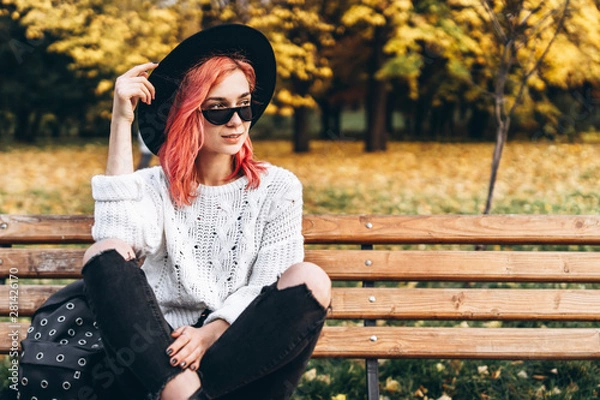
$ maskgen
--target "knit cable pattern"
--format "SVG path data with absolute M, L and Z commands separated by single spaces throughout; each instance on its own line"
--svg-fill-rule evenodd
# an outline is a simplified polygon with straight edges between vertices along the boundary
M 109 238 L 118 238 L 130 244 L 135 250 L 138 257 L 145 257 L 143 268 L 166 319 L 174 329 L 180 326 L 194 324 L 204 309 L 214 310 L 205 323 L 221 318 L 232 324 L 263 287 L 272 283 L 290 266 L 304 259 L 302 228 L 302 187 L 300 182 L 290 171 L 267 164 L 267 172 L 262 175 L 259 188 L 246 190 L 247 179 L 243 177 L 223 186 L 200 186 L 198 195 L 190 206 L 176 207 L 170 198 L 167 182 L 161 167 L 142 169 L 131 174 L 115 176 L 98 175 L 92 178 L 92 191 L 95 202 L 95 223 L 92 229 L 92 235 L 96 241 Z

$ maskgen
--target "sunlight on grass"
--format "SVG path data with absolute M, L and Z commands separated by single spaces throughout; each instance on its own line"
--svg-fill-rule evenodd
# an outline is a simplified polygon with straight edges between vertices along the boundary
M 476 214 L 482 211 L 487 192 L 493 144 L 390 143 L 388 152 L 364 154 L 361 142 L 312 142 L 312 152 L 305 154 L 294 154 L 288 141 L 260 141 L 254 144 L 257 158 L 291 169 L 304 184 L 305 213 L 437 214 L 452 213 Z M 596 178 L 600 173 L 599 144 L 559 144 L 509 143 L 506 148 L 496 187 L 493 213 L 577 214 L 595 213 L 600 203 L 600 194 L 596 187 Z M 76 146 L 35 148 L 31 147 L 16 147 L 0 153 L 0 213 L 91 213 L 93 209 L 89 181 L 92 176 L 103 172 L 107 149 L 105 145 L 89 144 Z

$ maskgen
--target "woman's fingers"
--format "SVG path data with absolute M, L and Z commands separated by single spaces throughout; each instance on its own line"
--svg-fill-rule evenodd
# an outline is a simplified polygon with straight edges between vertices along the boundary
M 129 100 L 138 99 L 149 104 L 155 96 L 155 88 L 145 77 L 125 78 L 120 77 L 117 81 L 115 92 L 116 96 L 123 100 Z
M 187 346 L 183 349 L 187 349 L 191 350 L 185 358 L 182 357 L 182 361 L 179 362 L 179 366 L 183 369 L 190 368 L 196 364 L 200 365 L 199 364 L 203 352 L 201 348 L 196 346 L 197 347 Z M 196 370 L 198 366 L 196 366 L 191 370 Z
M 204 352 L 202 341 L 202 333 L 197 329 L 189 327 L 181 327 L 173 331 L 171 335 L 176 339 L 167 349 L 167 353 L 171 358 L 171 365 L 180 367 L 183 369 L 193 366 L 193 370 L 197 370 L 199 366 L 200 360 Z
M 142 64 L 135 66 L 123 74 L 122 76 L 127 77 L 136 77 L 141 75 L 139 74 L 146 73 L 154 69 L 158 66 L 158 63 L 150 62 L 148 63 Z

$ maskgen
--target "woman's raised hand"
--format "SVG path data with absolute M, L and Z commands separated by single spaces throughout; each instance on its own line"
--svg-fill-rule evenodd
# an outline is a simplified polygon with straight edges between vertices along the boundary
M 149 105 L 155 96 L 155 89 L 148 79 L 149 74 L 148 72 L 156 68 L 159 64 L 151 62 L 135 66 L 116 79 L 113 104 L 113 119 L 122 119 L 132 123 L 134 119 L 134 112 L 139 100 Z

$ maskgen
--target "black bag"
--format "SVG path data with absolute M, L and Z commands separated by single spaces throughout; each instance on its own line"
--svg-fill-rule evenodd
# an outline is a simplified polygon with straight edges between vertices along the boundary
M 105 355 L 101 340 L 100 334 L 86 300 L 83 280 L 79 280 L 65 287 L 50 297 L 34 314 L 26 338 L 21 342 L 22 350 L 19 366 L 19 391 L 20 399 L 77 399 L 94 398 L 94 387 L 91 370 Z

